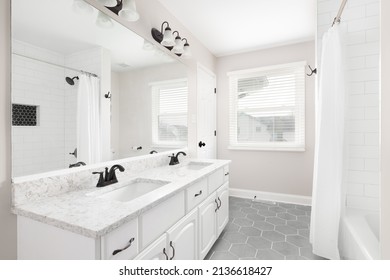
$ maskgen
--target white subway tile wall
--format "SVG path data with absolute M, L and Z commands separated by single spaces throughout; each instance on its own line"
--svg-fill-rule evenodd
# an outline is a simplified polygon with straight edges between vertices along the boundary
M 13 39 L 12 46 L 12 104 L 38 105 L 38 125 L 33 127 L 12 126 L 12 151 L 13 155 L 12 170 L 14 177 L 22 176 L 66 168 L 77 160 L 69 155 L 77 145 L 76 134 L 76 114 L 77 86 L 70 86 L 65 81 L 66 76 L 75 76 L 79 74 L 61 67 L 55 66 L 20 56 L 21 55 L 61 65 L 73 65 L 78 69 L 84 69 L 88 71 L 100 70 L 100 58 L 98 49 L 78 54 L 73 54 L 68 56 L 19 41 Z
M 379 39 L 380 30 L 379 22 L 380 4 L 379 0 L 349 0 L 342 16 L 342 24 L 346 25 L 346 74 L 348 99 L 347 120 L 347 158 L 345 183 L 347 191 L 346 204 L 350 207 L 362 209 L 379 210 L 379 177 L 380 173 L 379 158 L 380 153 L 379 144 L 379 65 L 380 44 Z M 318 0 L 318 18 L 317 25 L 318 47 L 319 51 L 317 55 L 318 63 L 320 63 L 321 39 L 325 31 L 329 29 L 340 6 L 342 0 Z
M 33 127 L 13 126 L 12 128 L 13 176 L 18 176 L 42 172 L 42 170 L 48 170 L 60 169 L 64 167 L 64 144 L 63 146 L 64 132 L 64 69 L 13 54 L 12 59 L 12 103 L 16 104 L 33 105 L 38 106 L 38 125 Z M 14 40 L 12 45 L 14 53 L 62 65 L 64 64 L 64 56 L 60 54 L 18 41 Z

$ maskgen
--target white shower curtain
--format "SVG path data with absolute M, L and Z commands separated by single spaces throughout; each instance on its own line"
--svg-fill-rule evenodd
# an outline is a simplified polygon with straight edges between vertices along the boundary
M 337 24 L 324 33 L 322 45 L 321 64 L 319 71 L 319 90 L 316 99 L 316 135 L 315 158 L 313 182 L 312 213 L 310 239 L 313 245 L 313 253 L 329 259 L 340 259 L 338 247 L 339 229 L 339 225 L 343 201 L 343 191 L 342 187 L 343 179 L 344 131 L 345 113 L 345 92 L 343 62 L 342 26 Z
M 78 90 L 77 107 L 77 149 L 78 153 L 77 157 L 78 161 L 82 161 L 87 164 L 91 164 L 99 162 L 102 160 L 101 133 L 100 108 L 100 87 L 98 78 L 85 73 L 81 73 Z

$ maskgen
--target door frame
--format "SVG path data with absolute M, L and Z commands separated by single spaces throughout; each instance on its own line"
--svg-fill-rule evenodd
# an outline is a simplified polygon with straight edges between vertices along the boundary
M 199 118 L 200 106 L 199 108 L 200 102 L 200 95 L 199 86 L 200 82 L 199 75 L 199 70 L 206 72 L 208 74 L 213 77 L 214 81 L 214 88 L 218 87 L 217 86 L 217 83 L 216 74 L 211 70 L 200 63 L 198 61 L 197 66 L 197 121 L 196 128 L 197 126 L 196 140 L 197 138 L 196 145 L 196 153 L 198 157 L 198 155 L 199 149 L 198 144 L 200 140 L 199 137 L 200 125 Z M 215 93 L 214 95 L 214 127 L 216 131 L 217 129 L 217 97 Z M 216 136 L 212 139 L 214 139 L 214 157 L 216 160 L 217 156 L 217 138 Z

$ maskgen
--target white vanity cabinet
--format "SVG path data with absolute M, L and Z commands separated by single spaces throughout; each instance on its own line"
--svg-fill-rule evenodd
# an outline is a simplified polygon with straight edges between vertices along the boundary
M 195 209 L 178 222 L 165 233 L 138 255 L 135 259 L 140 260 L 194 260 L 198 259 L 198 224 L 197 209 Z
M 229 219 L 229 199 L 228 182 L 221 187 L 221 188 L 217 190 L 216 194 L 217 198 L 217 202 L 219 203 L 217 213 L 216 211 L 217 217 L 217 237 L 219 236 L 227 224 Z
M 203 259 L 207 254 L 225 227 L 229 219 L 228 210 L 229 201 L 228 196 L 228 169 L 227 165 L 219 168 L 210 174 L 194 182 L 184 189 L 179 191 L 168 198 L 144 211 L 133 219 L 104 235 L 96 238 L 89 237 L 21 216 L 18 216 L 18 259 L 93 259 L 116 260 L 192 260 Z
M 131 220 L 120 227 L 101 237 L 95 239 L 78 234 L 50 225 L 24 217 L 18 216 L 17 222 L 18 226 L 17 238 L 18 240 L 18 259 L 33 260 L 92 260 L 90 259 L 125 260 L 132 259 L 139 253 L 138 246 L 138 219 Z
M 177 260 L 194 260 L 198 259 L 198 213 L 196 208 L 188 214 L 180 221 L 167 232 L 168 236 L 168 248 L 170 259 Z
M 211 248 L 216 240 L 223 230 L 228 222 L 229 217 L 228 212 L 229 204 L 228 197 L 228 181 L 216 191 L 211 194 L 199 207 L 199 234 L 200 238 L 199 245 L 199 255 L 200 259 L 204 259 L 208 252 Z
M 204 259 L 208 252 L 211 248 L 216 240 L 217 236 L 216 211 L 217 211 L 216 196 L 214 192 L 212 196 L 211 194 L 199 207 L 199 258 Z

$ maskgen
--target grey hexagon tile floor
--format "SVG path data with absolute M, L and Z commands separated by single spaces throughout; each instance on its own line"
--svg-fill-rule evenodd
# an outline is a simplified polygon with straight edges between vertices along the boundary
M 312 247 L 309 241 L 310 216 L 311 210 L 310 206 L 305 206 L 283 203 L 263 202 L 234 197 L 229 197 L 229 223 L 219 237 L 205 259 L 218 260 L 238 259 L 243 260 L 247 259 L 274 260 L 305 260 L 324 259 L 312 253 Z

